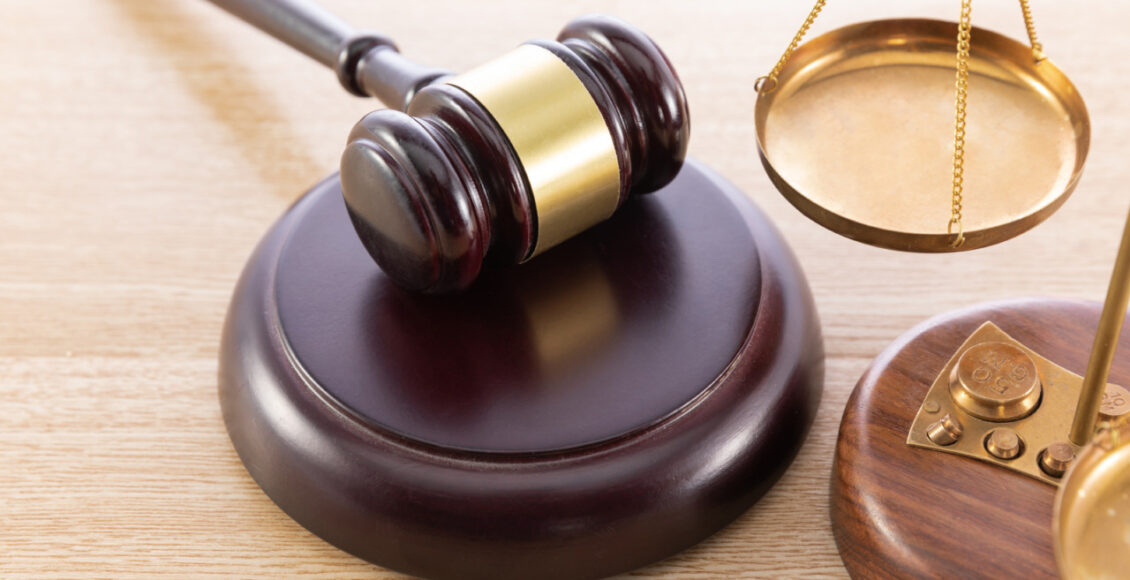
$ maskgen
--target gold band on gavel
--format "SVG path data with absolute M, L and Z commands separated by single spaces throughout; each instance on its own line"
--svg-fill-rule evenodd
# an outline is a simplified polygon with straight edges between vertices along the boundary
M 537 240 L 530 258 L 611 216 L 617 207 L 620 193 L 620 169 L 610 131 L 596 102 L 581 81 L 565 62 L 544 47 L 525 44 L 492 61 L 446 81 L 471 95 L 490 113 L 510 142 L 522 166 L 533 196 L 533 203 L 537 219 Z

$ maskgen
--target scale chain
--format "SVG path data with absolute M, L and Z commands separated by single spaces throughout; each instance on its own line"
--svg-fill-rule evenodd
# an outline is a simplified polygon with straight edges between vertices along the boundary
M 1028 0 L 1019 0 L 1031 49 L 1037 62 L 1047 59 L 1043 52 L 1043 46 L 1038 40 L 1032 15 Z
M 967 99 L 968 91 L 968 64 L 970 52 L 971 30 L 971 0 L 962 0 L 961 11 L 958 27 L 956 65 L 956 92 L 952 190 L 951 209 L 951 217 L 947 226 L 947 233 L 953 234 L 956 225 L 956 236 L 952 243 L 952 247 L 957 248 L 964 244 L 965 239 L 963 231 L 962 212 L 964 185 L 964 167 Z
M 778 76 L 824 7 L 826 0 L 818 0 L 770 73 L 757 79 L 754 88 L 759 93 L 770 93 L 778 87 Z

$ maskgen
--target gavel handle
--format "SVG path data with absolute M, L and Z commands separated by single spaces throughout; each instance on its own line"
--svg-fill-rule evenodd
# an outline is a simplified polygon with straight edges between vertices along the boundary
M 376 97 L 388 106 L 403 110 L 418 90 L 451 73 L 446 71 L 418 65 L 400 55 L 394 43 L 386 37 L 370 33 L 361 33 L 319 5 L 309 0 L 209 0 L 214 4 L 336 72 L 340 83 L 354 95 Z

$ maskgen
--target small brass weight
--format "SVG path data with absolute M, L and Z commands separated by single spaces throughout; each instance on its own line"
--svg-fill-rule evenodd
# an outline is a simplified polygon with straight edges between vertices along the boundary
M 1021 344 L 991 322 L 984 323 L 960 347 L 934 381 L 916 415 L 907 438 L 907 445 L 975 458 L 1060 487 L 1055 506 L 1055 542 L 1057 563 L 1064 578 L 1120 578 L 1130 569 L 1130 392 L 1123 386 L 1106 383 L 1130 297 L 1130 219 L 1129 215 L 1085 375 L 1081 378 Z

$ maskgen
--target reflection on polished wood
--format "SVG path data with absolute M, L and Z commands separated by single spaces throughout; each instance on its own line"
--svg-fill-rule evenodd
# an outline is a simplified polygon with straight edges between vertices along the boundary
M 267 578 L 303 574 L 331 577 L 402 578 L 342 552 L 302 529 L 272 503 L 248 477 L 225 433 L 215 390 L 220 328 L 238 274 L 263 233 L 296 198 L 337 167 L 347 133 L 374 103 L 344 96 L 332 74 L 200 0 L 57 0 L 6 3 L 0 47 L 0 487 L 0 576 L 152 578 L 159 575 Z M 684 80 L 695 124 L 691 151 L 746 191 L 783 231 L 813 287 L 827 341 L 827 386 L 814 427 L 794 464 L 758 505 L 718 534 L 690 550 L 632 574 L 631 578 L 846 578 L 828 518 L 828 491 L 836 432 L 846 399 L 867 365 L 900 334 L 936 313 L 991 299 L 1040 294 L 1101 300 L 1110 277 L 1111 255 L 1125 218 L 1130 80 L 1125 29 L 1130 7 L 1120 2 L 1033 0 L 1033 8 L 1047 52 L 1087 98 L 1095 129 L 1085 177 L 1073 197 L 1046 223 L 1005 244 L 962 254 L 926 255 L 889 252 L 846 241 L 809 221 L 778 195 L 757 160 L 751 82 L 773 64 L 810 6 L 797 2 L 619 0 L 615 2 L 496 0 L 485 2 L 437 0 L 392 4 L 367 0 L 323 0 L 326 6 L 359 26 L 388 34 L 419 61 L 462 71 L 495 57 L 527 38 L 552 37 L 569 18 L 604 9 L 646 30 L 663 47 Z M 832 0 L 812 35 L 863 20 L 893 17 L 954 18 L 957 1 Z M 1015 2 L 974 2 L 977 26 L 1024 39 Z

